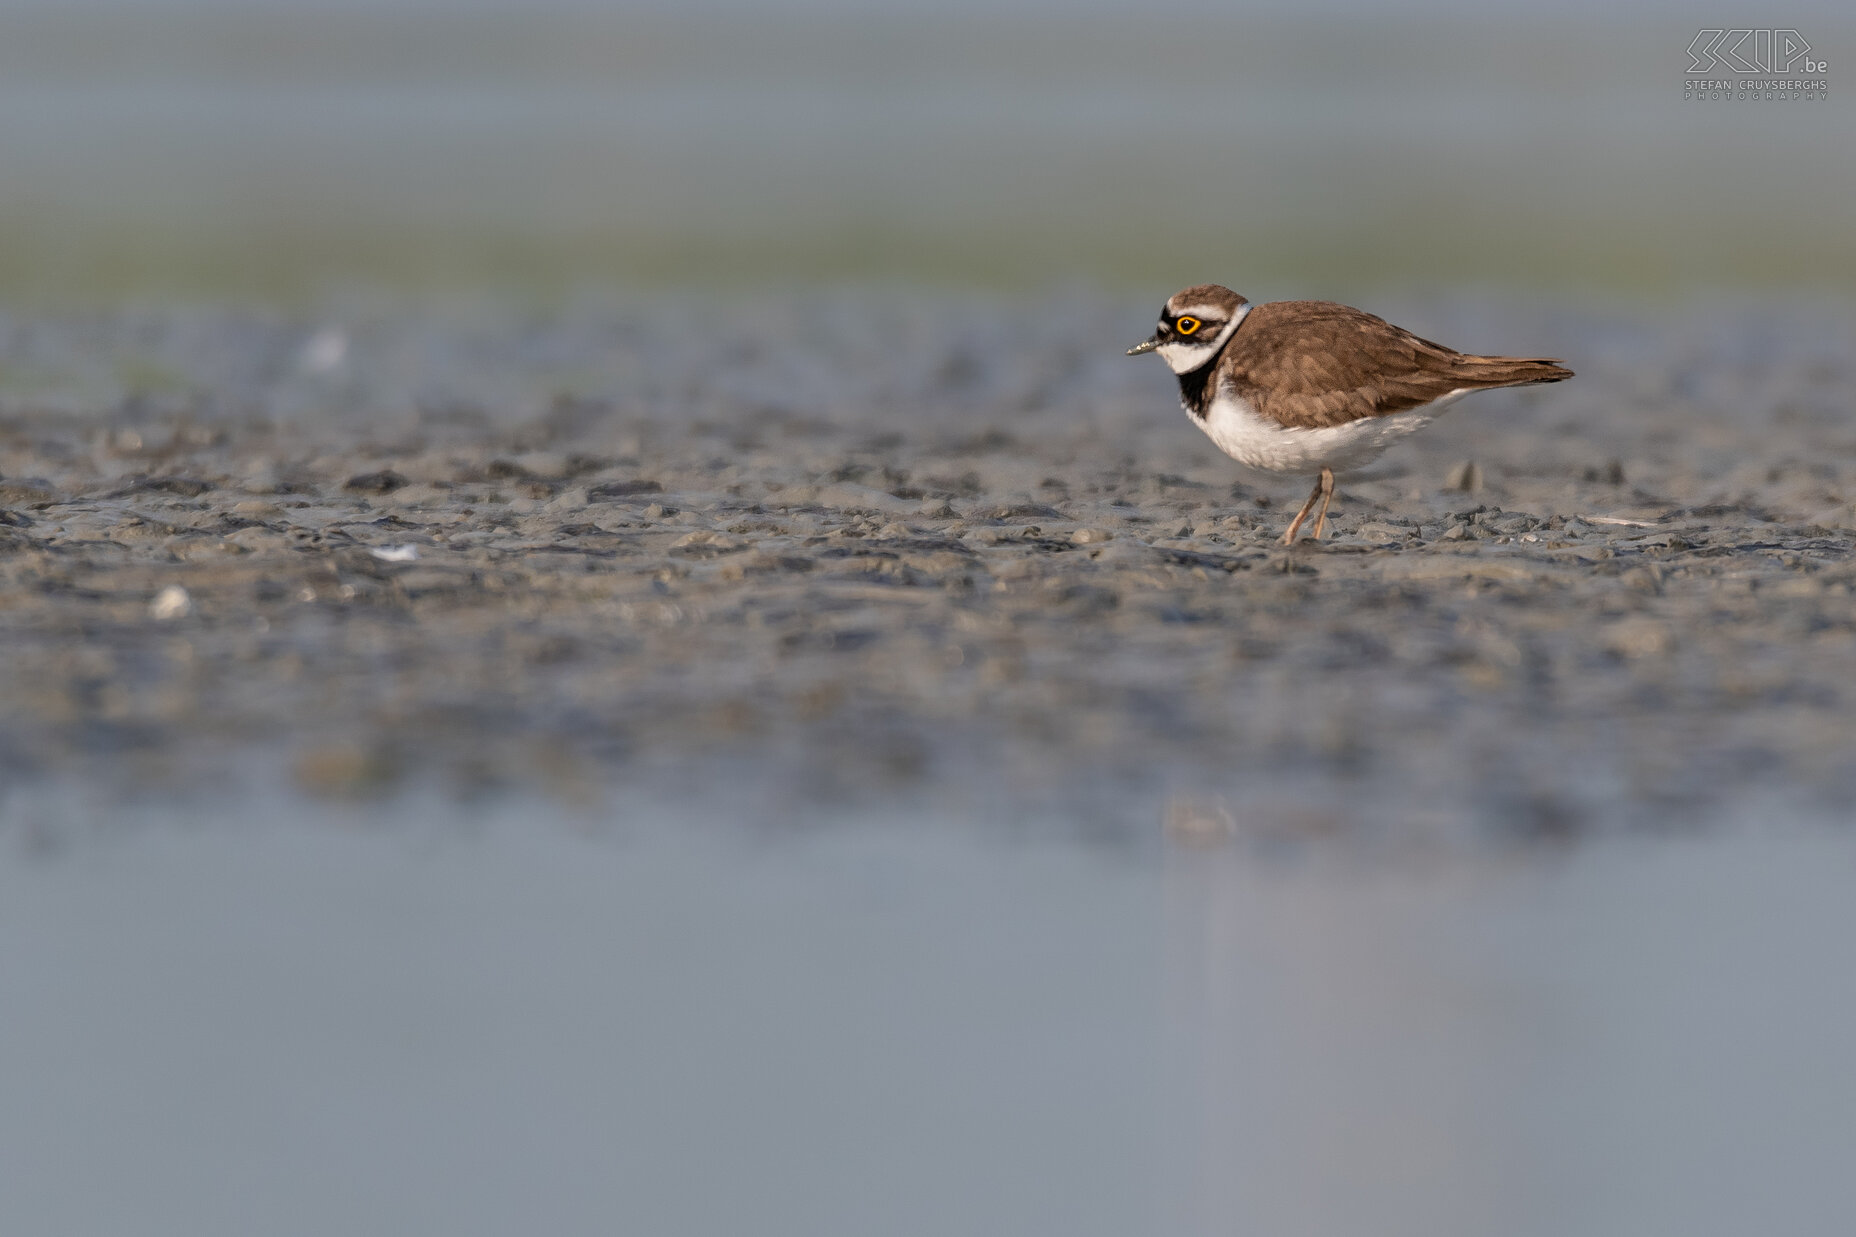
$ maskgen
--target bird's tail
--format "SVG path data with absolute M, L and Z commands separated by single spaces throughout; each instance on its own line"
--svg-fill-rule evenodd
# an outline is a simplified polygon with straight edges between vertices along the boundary
M 1563 381 L 1575 375 L 1557 359 L 1466 355 L 1459 358 L 1458 375 L 1473 386 L 1487 388 L 1542 384 Z

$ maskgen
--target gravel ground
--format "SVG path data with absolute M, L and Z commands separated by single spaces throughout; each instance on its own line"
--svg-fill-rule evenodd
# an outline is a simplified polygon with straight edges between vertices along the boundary
M 1273 545 L 1306 486 L 1247 474 L 1212 448 L 1178 410 L 1164 367 L 1119 355 L 1150 329 L 1153 305 L 1072 293 L 1050 304 L 880 292 L 780 297 L 672 296 L 546 311 L 341 305 L 309 318 L 200 307 L 0 320 L 0 787 L 79 785 L 112 795 L 189 794 L 254 778 L 337 799 L 436 785 L 465 797 L 529 788 L 608 806 L 640 793 L 722 797 L 767 817 L 916 800 L 967 815 L 1054 809 L 1088 821 L 1258 833 L 1482 831 L 1554 837 L 1594 828 L 1841 817 L 1856 809 L 1855 314 L 1840 306 L 1591 311 L 1483 297 L 1390 300 L 1367 307 L 1466 350 L 1564 355 L 1580 375 L 1571 384 L 1472 399 L 1365 474 L 1343 480 L 1328 541 L 1285 551 Z

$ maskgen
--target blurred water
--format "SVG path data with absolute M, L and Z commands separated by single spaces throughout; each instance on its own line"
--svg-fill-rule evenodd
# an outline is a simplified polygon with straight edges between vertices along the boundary
M 12 1231 L 102 1234 L 641 1232 L 662 1234 L 1015 1233 L 1832 1233 L 1856 1223 L 1856 1191 L 1843 1167 L 1856 1123 L 1846 1032 L 1856 1004 L 1842 945 L 1852 929 L 1850 839 L 1824 833 L 1596 843 L 1568 851 L 1460 851 L 1384 864 L 1341 848 L 1289 857 L 1154 843 L 1110 845 L 890 819 L 761 834 L 737 825 L 589 822 L 513 805 L 463 821 L 433 805 L 355 819 L 269 811 L 243 824 L 145 812 L 134 829 L 16 828 L 0 851 L 0 1178 Z
M 277 297 L 349 281 L 524 291 L 615 281 L 807 282 L 870 277 L 1043 286 L 1067 280 L 1172 288 L 1217 273 L 1264 296 L 1355 293 L 1365 284 L 1535 283 L 1657 290 L 1856 283 L 1856 237 L 1841 206 L 1856 187 L 1848 98 L 1833 87 L 1829 102 L 1701 107 L 1680 97 L 1694 17 L 1653 13 L 1603 24 L 1488 14 L 1298 16 L 1192 12 L 1162 22 L 1106 13 L 912 16 L 889 9 L 694 11 L 675 18 L 593 6 L 535 11 L 484 4 L 439 20 L 415 7 L 274 4 L 206 10 L 167 5 L 19 12 L 0 44 L 0 290 L 15 296 L 231 290 Z M 1816 13 L 1813 46 L 1847 46 L 1846 24 Z

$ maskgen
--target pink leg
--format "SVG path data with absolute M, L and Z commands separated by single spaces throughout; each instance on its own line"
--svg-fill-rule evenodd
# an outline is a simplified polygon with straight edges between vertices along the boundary
M 1294 544 L 1300 527 L 1313 509 L 1316 501 L 1321 496 L 1323 483 L 1318 480 L 1315 487 L 1290 525 L 1280 544 L 1287 546 Z M 1332 476 L 1324 470 L 1323 476 Z
M 1331 470 L 1324 468 L 1319 477 L 1318 490 L 1323 497 L 1313 537 L 1318 541 L 1322 536 L 1325 525 L 1325 518 L 1334 493 L 1334 477 Z

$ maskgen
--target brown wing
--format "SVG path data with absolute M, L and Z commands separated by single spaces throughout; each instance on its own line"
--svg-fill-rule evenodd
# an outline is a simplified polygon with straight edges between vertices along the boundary
M 1294 301 L 1261 304 L 1252 309 L 1220 359 L 1220 380 L 1267 417 L 1289 427 L 1312 428 L 1336 426 L 1367 417 L 1388 415 L 1425 405 L 1453 391 L 1560 381 L 1573 375 L 1550 359 L 1470 356 L 1428 341 L 1363 311 L 1330 302 Z

